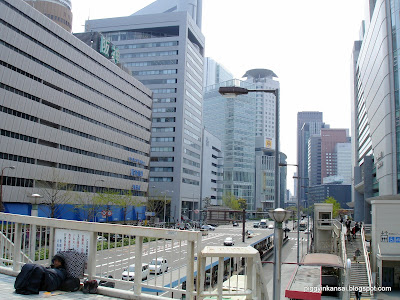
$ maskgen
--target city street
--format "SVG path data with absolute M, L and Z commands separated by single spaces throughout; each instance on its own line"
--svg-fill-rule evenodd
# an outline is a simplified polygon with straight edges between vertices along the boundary
M 162 257 L 167 259 L 169 268 L 167 273 L 155 276 L 155 274 L 149 274 L 147 281 L 149 284 L 153 284 L 156 276 L 158 283 L 159 281 L 169 283 L 171 279 L 176 280 L 186 275 L 185 273 L 187 246 L 185 242 L 174 241 L 173 246 L 171 240 L 155 241 L 143 245 L 142 259 L 144 263 L 148 263 L 154 258 L 158 258 Z M 231 225 L 223 225 L 216 227 L 215 231 L 208 231 L 208 235 L 202 237 L 202 243 L 201 247 L 208 246 L 222 246 L 226 237 L 232 237 L 236 246 L 247 246 L 273 233 L 273 229 L 259 228 L 253 228 L 253 222 L 249 220 L 246 224 L 246 230 L 250 230 L 254 232 L 254 237 L 245 239 L 245 243 L 242 242 L 242 225 L 240 222 L 238 228 Z M 97 259 L 97 271 L 98 275 L 102 274 L 107 276 L 110 275 L 114 278 L 118 279 L 122 279 L 122 272 L 130 265 L 135 263 L 135 245 L 122 247 L 117 249 L 112 249 L 110 255 L 107 250 L 99 251 Z M 116 283 L 116 288 L 127 289 L 132 289 L 133 282 Z M 111 257 L 109 255 L 117 256 L 117 258 Z

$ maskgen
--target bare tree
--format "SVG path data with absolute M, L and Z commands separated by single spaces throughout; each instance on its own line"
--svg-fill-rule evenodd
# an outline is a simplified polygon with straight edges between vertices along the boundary
M 48 207 L 48 210 L 43 210 L 49 218 L 57 218 L 61 216 L 62 212 L 65 208 L 65 205 L 69 203 L 73 196 L 74 185 L 69 184 L 65 182 L 63 178 L 60 177 L 56 170 L 53 167 L 52 172 L 51 180 L 49 181 L 39 180 L 35 181 L 35 187 L 39 189 L 42 196 L 41 202 L 42 206 Z

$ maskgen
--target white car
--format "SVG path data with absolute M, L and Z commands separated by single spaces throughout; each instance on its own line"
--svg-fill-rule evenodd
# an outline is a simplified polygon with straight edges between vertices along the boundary
M 130 281 L 134 281 L 135 275 L 135 264 L 131 265 L 126 269 L 124 271 L 122 274 L 122 280 Z M 149 264 L 143 263 L 142 266 L 142 280 L 146 280 L 148 278 L 149 272 Z
M 234 241 L 232 237 L 227 237 L 224 241 L 224 246 L 232 246 L 234 245 Z
M 273 224 L 269 224 L 268 227 L 268 229 L 274 229 L 274 225 Z
M 107 242 L 108 241 L 107 238 L 106 238 L 102 236 L 97 236 L 97 242 L 103 242 L 101 241 Z
M 210 225 L 202 225 L 201 229 L 206 230 L 214 231 L 215 229 L 216 228 Z
M 168 263 L 166 259 L 162 258 L 158 258 L 156 259 L 158 260 L 154 259 L 149 263 L 149 272 L 151 273 L 160 274 L 168 271 Z

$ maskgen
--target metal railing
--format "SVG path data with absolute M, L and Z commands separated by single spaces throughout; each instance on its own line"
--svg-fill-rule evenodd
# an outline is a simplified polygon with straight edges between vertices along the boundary
M 362 240 L 363 252 L 365 260 L 365 263 L 367 271 L 368 283 L 370 290 L 370 292 L 369 292 L 372 297 L 373 294 L 373 286 L 371 269 L 368 251 L 367 252 L 367 247 L 365 237 L 365 233 L 364 228 L 365 227 L 361 226 L 361 236 Z
M 105 289 L 107 294 L 130 299 L 133 295 L 151 298 L 157 296 L 161 298 L 181 298 L 184 294 L 187 299 L 193 299 L 196 293 L 194 288 L 195 284 L 194 275 L 197 268 L 196 255 L 198 256 L 201 249 L 201 232 L 122 225 L 72 221 L 0 213 L 0 272 L 15 275 L 19 272 L 23 264 L 31 262 L 49 266 L 52 256 L 59 250 L 75 249 L 81 252 L 86 252 L 88 258 L 85 273 L 87 278 L 114 282 L 115 289 Z M 142 268 L 135 268 L 134 277 L 124 277 L 134 281 L 122 280 L 122 274 L 130 265 L 141 266 L 146 266 L 142 272 Z M 148 272 L 153 267 L 148 263 L 152 260 L 159 261 L 166 260 L 168 264 L 153 266 L 154 272 Z
M 129 299 L 139 296 L 143 299 L 195 299 L 202 299 L 207 296 L 227 297 L 234 296 L 245 299 L 267 299 L 266 288 L 261 275 L 261 263 L 258 251 L 252 247 L 207 247 L 201 252 L 202 232 L 123 225 L 73 221 L 0 213 L 0 273 L 16 276 L 24 263 L 34 263 L 44 265 L 50 265 L 52 256 L 60 250 L 74 249 L 87 255 L 87 265 L 84 276 L 89 279 L 95 279 L 114 283 L 114 288 L 99 287 L 98 292 L 108 296 Z M 158 265 L 152 266 L 150 260 L 160 261 L 167 260 L 167 268 Z M 134 275 L 125 271 L 131 265 L 144 267 L 135 268 Z M 151 268 L 155 272 L 148 272 Z
M 221 300 L 234 295 L 236 299 L 252 299 L 257 300 L 267 299 L 267 295 L 266 286 L 263 280 L 262 271 L 262 267 L 259 252 L 252 247 L 224 247 L 206 246 L 201 252 L 199 258 L 199 267 L 200 273 L 206 273 L 205 277 L 201 276 L 198 285 L 198 299 L 202 299 L 212 297 Z
M 327 229 L 331 229 L 332 225 L 333 225 L 335 220 L 331 219 L 318 219 L 317 221 L 317 225 L 319 229 L 323 228 Z

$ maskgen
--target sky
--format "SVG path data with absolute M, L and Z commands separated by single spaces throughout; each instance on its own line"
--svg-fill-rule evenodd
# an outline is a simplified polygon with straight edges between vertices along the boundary
M 205 56 L 210 57 L 220 63 L 237 78 L 241 78 L 247 70 L 258 68 L 270 69 L 277 74 L 280 85 L 280 125 L 280 150 L 287 155 L 287 163 L 297 164 L 296 136 L 297 126 L 297 111 L 323 111 L 323 120 L 333 128 L 347 128 L 351 134 L 351 98 L 350 85 L 351 55 L 354 41 L 359 39 L 360 26 L 364 16 L 364 0 L 210 0 L 203 0 L 203 11 L 202 30 L 206 41 Z M 83 32 L 85 20 L 128 16 L 155 1 L 153 0 L 115 0 L 111 1 L 95 0 L 72 0 L 73 24 L 73 32 Z M 296 171 L 293 166 L 293 170 L 288 169 L 288 187 L 293 193 L 293 181 L 289 175 Z

